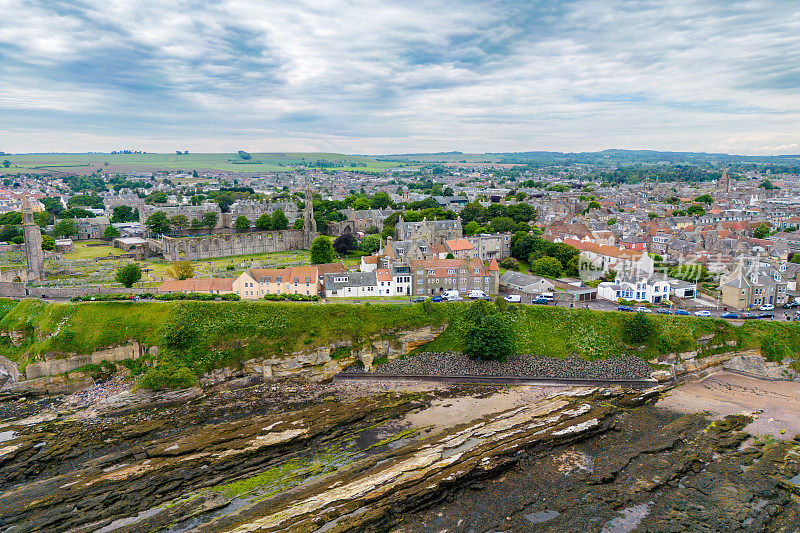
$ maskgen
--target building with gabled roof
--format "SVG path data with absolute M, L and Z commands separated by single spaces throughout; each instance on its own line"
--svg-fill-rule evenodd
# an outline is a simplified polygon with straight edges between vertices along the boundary
M 316 265 L 277 269 L 250 269 L 242 273 L 233 283 L 233 291 L 244 299 L 260 299 L 269 294 L 297 294 L 312 296 L 319 294 L 318 269 Z

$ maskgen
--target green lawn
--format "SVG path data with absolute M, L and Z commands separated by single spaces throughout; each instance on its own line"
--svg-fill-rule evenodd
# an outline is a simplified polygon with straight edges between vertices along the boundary
M 99 257 L 103 257 L 111 255 L 116 256 L 124 254 L 125 252 L 108 244 L 103 241 L 75 241 L 75 252 L 73 253 L 63 255 L 64 259 L 72 260 L 87 259 L 93 259 Z M 102 244 L 102 246 L 89 246 L 89 244 Z

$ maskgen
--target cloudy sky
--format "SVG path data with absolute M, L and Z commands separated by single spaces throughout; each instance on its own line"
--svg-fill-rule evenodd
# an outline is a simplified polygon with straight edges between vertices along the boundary
M 11 152 L 52 151 L 107 151 L 118 149 L 217 151 L 333 151 L 365 154 L 460 150 L 467 152 L 546 150 L 577 151 L 611 148 L 635 148 L 761 154 L 800 153 L 800 3 L 795 0 L 716 0 L 464 1 L 230 0 L 217 2 L 136 0 L 0 0 L 0 150 Z

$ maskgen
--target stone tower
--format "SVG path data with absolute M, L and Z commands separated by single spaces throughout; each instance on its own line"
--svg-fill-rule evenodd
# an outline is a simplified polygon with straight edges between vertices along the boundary
M 310 247 L 311 243 L 316 236 L 317 232 L 317 226 L 313 212 L 313 195 L 310 187 L 307 185 L 305 193 L 305 203 L 303 213 L 303 218 L 305 237 L 307 246 Z
M 44 253 L 42 249 L 42 238 L 39 226 L 35 222 L 33 216 L 33 210 L 27 197 L 23 197 L 23 206 L 22 210 L 23 226 L 23 234 L 28 273 L 28 281 L 42 281 L 44 278 Z

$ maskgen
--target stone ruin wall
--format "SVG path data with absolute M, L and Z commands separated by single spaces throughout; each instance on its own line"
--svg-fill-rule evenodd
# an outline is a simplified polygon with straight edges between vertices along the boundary
M 236 234 L 217 234 L 204 236 L 175 238 L 164 237 L 162 241 L 164 259 L 169 261 L 190 260 L 201 260 L 231 256 L 255 254 L 285 251 L 308 248 L 316 235 L 302 230 L 274 230 L 268 231 L 242 233 Z

